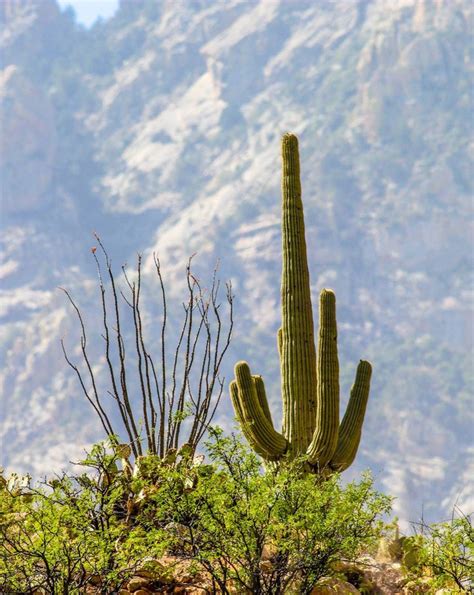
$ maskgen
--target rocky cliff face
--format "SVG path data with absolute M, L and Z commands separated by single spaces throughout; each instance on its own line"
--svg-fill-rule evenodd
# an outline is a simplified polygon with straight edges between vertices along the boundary
M 141 250 L 145 256 L 145 273 L 152 275 L 151 254 L 156 249 L 165 267 L 171 295 L 177 299 L 186 257 L 197 251 L 197 271 L 204 279 L 220 257 L 222 278 L 232 278 L 237 296 L 236 332 L 227 372 L 236 359 L 249 358 L 270 386 L 275 409 L 280 404 L 275 335 L 279 322 L 279 135 L 289 129 L 300 135 L 308 245 L 314 294 L 323 286 L 335 288 L 338 300 L 343 387 L 347 396 L 357 357 L 366 357 L 374 363 L 374 388 L 356 472 L 369 464 L 397 500 L 402 519 L 415 519 L 421 514 L 439 516 L 459 494 L 467 505 L 471 492 L 464 474 L 469 457 L 470 412 L 468 395 L 469 351 L 472 347 L 470 280 L 472 161 L 469 130 L 473 102 L 470 94 L 472 10 L 470 2 L 419 0 L 338 3 L 290 2 L 123 2 L 115 18 L 84 32 L 53 3 L 32 1 L 2 3 L 3 36 L 2 116 L 6 133 L 1 167 L 4 174 L 3 346 L 7 364 L 3 373 L 4 449 L 7 465 L 39 474 L 65 463 L 101 434 L 59 352 L 60 335 L 76 345 L 78 333 L 70 312 L 53 288 L 59 284 L 72 288 L 92 322 L 97 318 L 97 300 L 86 255 L 91 229 L 100 231 L 117 265 Z M 223 402 L 219 421 L 230 425 L 231 409 Z
M 53 170 L 56 154 L 56 133 L 53 109 L 47 96 L 36 86 L 23 76 L 17 66 L 10 65 L 2 71 L 0 83 L 0 105 L 2 140 L 2 168 L 1 172 L 3 183 L 2 211 L 7 215 L 37 210 L 48 206 L 49 199 L 48 192 L 52 184 Z

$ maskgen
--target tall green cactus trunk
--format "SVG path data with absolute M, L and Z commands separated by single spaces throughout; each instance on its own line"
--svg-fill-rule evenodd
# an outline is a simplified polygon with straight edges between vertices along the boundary
M 235 379 L 231 382 L 230 391 L 236 415 L 245 436 L 256 452 L 268 461 L 277 461 L 284 457 L 306 456 L 311 469 L 316 472 L 345 470 L 352 462 L 357 452 L 370 386 L 371 367 L 368 362 L 360 361 L 347 410 L 339 426 L 339 368 L 337 350 L 337 335 L 335 294 L 330 290 L 323 289 L 320 295 L 318 352 L 316 356 L 309 273 L 307 260 L 299 165 L 298 141 L 295 135 L 285 134 L 282 140 L 282 255 L 283 259 L 281 292 L 282 306 L 282 324 L 278 334 L 278 346 L 281 364 L 283 412 L 283 428 L 281 434 L 274 429 L 262 377 L 252 375 L 247 362 L 238 362 L 235 367 Z
M 305 451 L 312 439 L 316 414 L 316 359 L 314 339 L 314 330 L 309 273 L 308 269 L 300 178 L 297 137 L 290 135 L 285 135 L 282 140 L 283 171 L 282 176 L 282 272 L 281 295 L 282 323 L 280 341 L 280 348 L 283 412 L 283 433 L 294 451 L 300 453 Z

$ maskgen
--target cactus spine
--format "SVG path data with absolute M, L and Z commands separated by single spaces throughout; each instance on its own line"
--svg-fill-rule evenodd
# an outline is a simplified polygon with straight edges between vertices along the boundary
M 284 134 L 282 141 L 282 255 L 283 259 L 281 293 L 282 325 L 278 333 L 278 348 L 280 357 L 283 410 L 283 426 L 281 434 L 274 428 L 262 377 L 252 375 L 248 364 L 242 360 L 235 365 L 235 378 L 229 386 L 235 413 L 245 437 L 257 453 L 268 461 L 277 461 L 283 458 L 305 455 L 312 470 L 316 472 L 345 470 L 354 460 L 360 440 L 363 421 L 370 388 L 371 364 L 365 361 L 360 361 L 345 416 L 339 425 L 339 369 L 337 347 L 336 303 L 334 291 L 322 289 L 319 304 L 319 331 L 317 355 L 315 350 L 314 329 L 300 181 L 298 141 L 294 134 Z

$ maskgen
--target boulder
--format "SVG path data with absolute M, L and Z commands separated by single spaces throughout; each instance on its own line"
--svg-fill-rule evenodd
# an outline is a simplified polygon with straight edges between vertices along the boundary
M 147 589 L 150 585 L 150 580 L 146 578 L 139 576 L 135 576 L 128 581 L 127 587 L 130 592 L 135 593 L 140 590 Z
M 328 578 L 326 579 L 322 579 L 318 585 L 311 591 L 311 595 L 321 595 L 330 594 L 334 595 L 341 594 L 345 594 L 349 593 L 360 594 L 360 591 L 355 587 L 346 581 L 340 579 L 334 578 Z

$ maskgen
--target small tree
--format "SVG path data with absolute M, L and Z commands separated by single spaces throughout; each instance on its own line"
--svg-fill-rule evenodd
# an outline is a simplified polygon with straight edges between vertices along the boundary
M 180 469 L 172 468 L 162 476 L 148 508 L 143 509 L 139 521 L 153 532 L 171 521 L 176 531 L 173 547 L 177 553 L 192 560 L 208 572 L 214 581 L 216 593 L 249 592 L 257 594 L 310 593 L 321 577 L 336 575 L 336 562 L 353 559 L 377 540 L 381 528 L 378 518 L 390 510 L 390 498 L 374 492 L 371 478 L 367 475 L 360 482 L 341 487 L 338 476 L 334 475 L 327 480 L 305 473 L 303 460 L 296 460 L 274 472 L 268 471 L 263 474 L 257 457 L 235 437 L 224 438 L 220 431 L 212 430 L 212 441 L 207 446 L 213 465 L 198 469 L 198 480 L 194 489 L 184 490 Z
M 134 457 L 143 455 L 144 451 L 161 457 L 178 448 L 186 426 L 187 437 L 183 440 L 194 451 L 212 421 L 224 387 L 224 380 L 220 375 L 222 360 L 230 344 L 233 325 L 233 297 L 230 283 L 226 284 L 226 299 L 229 307 L 227 326 L 221 318 L 219 298 L 220 282 L 217 278 L 217 266 L 213 273 L 211 289 L 207 293 L 192 272 L 190 259 L 186 268 L 187 298 L 183 304 L 184 313 L 174 350 L 169 350 L 169 317 L 165 286 L 159 259 L 153 255 L 159 291 L 161 312 L 158 357 L 153 356 L 145 337 L 147 324 L 144 319 L 141 306 L 142 276 L 142 257 L 138 254 L 135 278 L 132 279 L 124 266 L 122 270 L 125 287 L 120 288 L 113 272 L 110 258 L 99 237 L 95 235 L 103 257 L 109 285 L 106 286 L 96 248 L 92 249 L 98 272 L 102 311 L 104 352 L 110 387 L 108 391 L 118 412 Z M 96 412 L 107 435 L 118 436 L 111 421 L 110 408 L 105 405 L 89 353 L 86 329 L 81 311 L 69 292 L 62 288 L 77 314 L 81 330 L 80 343 L 83 363 L 82 367 L 72 361 L 62 341 L 63 352 L 67 362 L 77 375 L 82 391 Z M 133 338 L 126 334 L 125 325 L 131 322 Z M 128 309 L 128 317 L 125 321 L 120 307 L 125 304 Z M 131 385 L 130 376 L 135 374 L 135 385 Z M 138 404 L 133 396 L 138 392 Z

